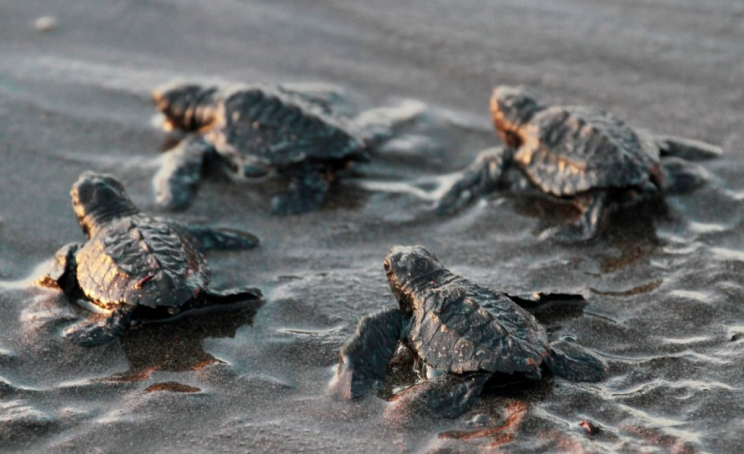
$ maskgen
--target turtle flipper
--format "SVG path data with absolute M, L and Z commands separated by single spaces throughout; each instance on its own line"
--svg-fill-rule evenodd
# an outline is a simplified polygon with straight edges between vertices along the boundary
M 343 90 L 339 87 L 327 85 L 307 84 L 281 84 L 277 86 L 277 90 L 288 95 L 300 98 L 305 102 L 318 108 L 325 114 L 330 115 L 334 114 L 334 106 L 346 102 Z
M 68 340 L 81 346 L 90 347 L 109 344 L 113 342 L 126 332 L 131 324 L 134 313 L 136 310 L 136 306 L 125 306 L 113 312 L 105 319 L 98 321 L 89 321 L 80 323 L 69 328 L 64 332 L 64 337 Z
M 608 196 L 606 192 L 601 192 L 581 197 L 579 209 L 582 209 L 582 213 L 578 219 L 566 226 L 557 226 L 546 230 L 540 235 L 542 239 L 553 239 L 560 242 L 570 242 L 587 241 L 593 239 L 599 231 L 605 214 L 607 210 L 608 200 Z
M 475 403 L 481 394 L 485 385 L 492 374 L 482 373 L 476 373 L 463 376 L 450 374 L 444 374 L 411 388 L 396 396 L 396 405 L 402 405 L 418 407 L 423 405 L 430 412 L 437 416 L 448 418 L 456 418 L 469 410 Z
M 572 294 L 548 293 L 537 292 L 536 293 L 512 296 L 513 295 L 505 295 L 518 305 L 529 312 L 533 315 L 537 315 L 556 312 L 566 312 L 581 311 L 587 304 L 586 300 L 582 295 Z
M 399 309 L 388 309 L 364 317 L 360 320 L 355 333 L 342 347 L 339 352 L 340 360 L 336 375 L 330 385 L 332 392 L 342 399 L 350 400 L 363 396 L 385 378 L 389 362 L 392 358 L 403 334 L 406 317 Z
M 215 228 L 203 226 L 183 224 L 172 222 L 170 223 L 177 229 L 191 236 L 194 246 L 201 251 L 216 250 L 236 250 L 253 249 L 259 245 L 259 239 L 254 235 L 250 233 L 234 229 L 222 228 Z
M 720 157 L 723 153 L 723 149 L 717 146 L 700 141 L 667 135 L 655 135 L 654 138 L 662 156 L 678 157 L 685 160 L 696 161 L 707 160 Z
M 662 176 L 661 186 L 664 191 L 673 194 L 682 194 L 691 192 L 704 185 L 709 179 L 708 172 L 700 165 L 681 158 L 672 157 L 662 159 L 660 169 Z
M 38 280 L 36 284 L 46 287 L 55 288 L 61 290 L 65 293 L 71 293 L 77 285 L 75 253 L 83 246 L 78 243 L 68 243 L 60 248 L 56 253 L 48 273 Z
M 551 344 L 551 353 L 546 360 L 546 364 L 550 370 L 554 375 L 570 381 L 577 382 L 583 381 L 588 382 L 597 382 L 605 380 L 608 376 L 609 372 L 609 367 L 605 361 L 595 353 L 573 342 L 565 341 L 561 341 Z
M 202 294 L 202 300 L 204 306 L 232 304 L 242 302 L 260 300 L 263 296 L 260 289 L 251 287 L 236 287 L 224 290 L 208 290 Z
M 213 154 L 213 147 L 200 136 L 186 138 L 175 148 L 167 152 L 163 158 L 163 163 L 153 180 L 156 202 L 160 206 L 172 210 L 185 209 L 190 205 L 198 189 L 206 159 Z
M 437 203 L 437 210 L 442 213 L 448 213 L 456 211 L 477 198 L 495 189 L 499 183 L 504 172 L 511 164 L 514 151 L 510 148 L 498 147 L 481 152 L 474 162 L 468 168 L 461 172 L 452 186 L 440 199 Z
M 272 208 L 273 212 L 279 215 L 290 215 L 307 213 L 314 211 L 322 206 L 327 199 L 331 184 L 325 173 L 316 171 L 311 171 L 305 174 L 301 173 L 293 175 L 287 192 L 275 196 L 272 201 Z
M 422 102 L 406 100 L 396 105 L 373 108 L 361 112 L 353 118 L 351 122 L 355 130 L 359 132 L 367 146 L 371 148 L 378 149 L 383 148 L 387 141 L 400 135 L 395 133 L 407 125 L 414 125 L 420 121 L 422 117 L 427 111 L 426 107 Z

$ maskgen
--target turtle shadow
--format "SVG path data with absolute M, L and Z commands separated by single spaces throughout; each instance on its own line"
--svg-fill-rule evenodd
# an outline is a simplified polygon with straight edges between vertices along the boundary
M 614 211 L 607 218 L 607 228 L 598 235 L 597 241 L 604 242 L 619 251 L 619 255 L 596 254 L 602 273 L 610 273 L 624 269 L 643 259 L 651 256 L 667 244 L 657 235 L 656 222 L 669 222 L 673 219 L 668 206 L 665 200 L 660 198 L 643 202 L 630 207 L 624 207 Z
M 599 232 L 595 238 L 585 243 L 599 242 L 609 240 L 616 244 L 642 241 L 646 243 L 659 243 L 654 224 L 659 221 L 666 222 L 672 218 L 667 204 L 663 197 L 655 197 L 647 200 L 632 202 L 618 198 L 609 210 L 602 222 Z M 570 200 L 553 197 L 530 188 L 526 189 L 516 189 L 512 188 L 498 193 L 503 197 L 507 199 L 515 213 L 524 216 L 537 219 L 536 235 L 550 227 L 558 225 L 567 225 L 579 216 L 580 212 Z
M 631 192 L 620 191 L 613 194 L 612 201 L 601 223 L 599 231 L 595 237 L 587 241 L 571 243 L 574 247 L 588 246 L 608 242 L 627 252 L 622 255 L 629 256 L 634 255 L 630 249 L 656 249 L 664 244 L 657 235 L 655 224 L 659 222 L 670 222 L 675 220 L 663 195 L 644 197 Z M 552 227 L 567 226 L 582 214 L 571 198 L 560 198 L 545 193 L 536 188 L 522 175 L 516 169 L 508 169 L 498 188 L 481 197 L 486 200 L 503 199 L 513 212 L 521 216 L 537 220 L 533 235 L 538 238 L 542 232 Z M 458 212 L 441 215 L 447 217 L 459 216 Z
M 475 440 L 485 439 L 489 448 L 497 448 L 508 445 L 515 441 L 518 433 L 530 408 L 529 404 L 520 400 L 507 398 L 503 400 L 497 413 L 493 415 L 487 415 L 494 412 L 491 407 L 488 412 L 479 414 L 491 423 L 485 427 L 445 431 L 438 434 L 439 440 L 450 440 L 459 443 Z M 477 427 L 478 415 L 469 422 Z
M 656 226 L 660 222 L 665 223 L 673 221 L 673 216 L 666 201 L 661 197 L 654 198 L 630 204 L 619 203 L 606 214 L 597 236 L 585 242 L 570 243 L 570 247 L 595 249 L 600 245 L 607 245 L 611 247 L 602 246 L 600 250 L 614 249 L 620 253 L 611 255 L 604 252 L 599 252 L 592 254 L 598 262 L 602 273 L 610 273 L 624 269 L 637 262 L 652 255 L 665 245 L 665 241 L 658 236 Z M 516 214 L 537 219 L 538 223 L 533 233 L 537 237 L 545 230 L 554 226 L 567 225 L 579 215 L 579 211 L 568 201 L 530 192 L 525 194 L 510 192 L 503 194 Z
M 170 321 L 144 324 L 128 332 L 121 340 L 121 347 L 129 365 L 129 370 L 106 378 L 105 381 L 126 382 L 133 382 L 145 380 L 153 373 L 159 371 L 177 372 L 197 371 L 222 362 L 204 350 L 203 341 L 209 338 L 233 338 L 240 327 L 252 325 L 254 318 L 263 302 L 242 303 L 239 307 L 214 308 L 208 311 L 193 311 Z
M 482 413 L 490 414 L 493 421 L 499 420 L 497 414 L 504 408 L 515 404 L 527 408 L 531 402 L 543 400 L 549 396 L 556 383 L 551 374 L 546 370 L 543 378 L 539 380 L 531 379 L 522 374 L 494 374 L 488 381 L 478 399 L 466 408 L 462 414 L 453 418 L 438 408 L 440 399 L 449 396 L 450 390 L 429 388 L 428 380 L 417 380 L 410 375 L 406 378 L 410 385 L 402 388 L 390 389 L 390 383 L 386 382 L 385 399 L 388 403 L 384 413 L 388 423 L 396 427 L 417 428 L 428 430 L 438 427 L 445 421 L 465 421 L 474 415 Z M 442 438 L 459 438 L 456 436 L 445 436 Z M 402 377 L 398 375 L 396 380 Z
M 229 165 L 219 158 L 205 159 L 202 170 L 202 180 L 199 186 L 210 185 L 221 193 L 237 193 L 247 201 L 268 203 L 273 197 L 286 192 L 291 184 L 291 175 L 284 174 L 279 172 L 273 172 L 269 175 L 253 177 L 236 177 L 234 171 Z M 337 170 L 335 177 L 328 195 L 328 200 L 316 212 L 336 209 L 355 210 L 361 209 L 367 202 L 369 194 L 359 188 L 343 184 L 343 180 L 362 176 L 360 169 L 353 168 Z M 160 148 L 161 156 L 170 153 L 188 138 L 188 134 L 170 132 L 164 136 Z

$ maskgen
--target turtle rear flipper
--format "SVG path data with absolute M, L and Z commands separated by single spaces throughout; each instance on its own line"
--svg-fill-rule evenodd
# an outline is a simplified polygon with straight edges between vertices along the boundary
M 399 309 L 388 309 L 364 317 L 360 320 L 355 333 L 343 346 L 339 352 L 340 360 L 336 375 L 330 385 L 332 392 L 342 399 L 350 400 L 363 396 L 385 378 L 387 371 L 388 364 L 394 355 L 399 342 L 403 335 L 404 327 L 407 318 Z
M 685 160 L 696 161 L 714 159 L 719 157 L 724 153 L 721 147 L 696 140 L 666 135 L 655 135 L 654 139 L 660 150 L 661 155 L 664 157 L 670 156 L 677 157 Z
M 469 410 L 475 403 L 481 394 L 485 385 L 492 375 L 484 372 L 466 375 L 444 374 L 413 387 L 399 394 L 395 400 L 395 405 L 403 405 L 416 407 L 425 406 L 428 411 L 438 416 L 448 418 L 456 418 Z
M 68 340 L 76 344 L 87 347 L 91 347 L 109 344 L 113 342 L 126 332 L 131 325 L 134 313 L 136 310 L 137 306 L 125 306 L 113 312 L 105 319 L 98 321 L 88 321 L 80 323 L 69 328 L 64 333 L 64 337 Z
M 564 340 L 551 344 L 552 353 L 546 358 L 546 364 L 552 373 L 557 376 L 573 382 L 597 382 L 605 380 L 608 376 L 609 372 L 609 367 L 605 361 L 595 353 L 573 342 L 565 341 Z
M 440 213 L 450 213 L 456 211 L 497 187 L 500 182 L 505 171 L 512 163 L 513 149 L 498 147 L 481 152 L 473 163 L 458 176 L 455 182 L 451 187 L 440 199 L 437 204 L 437 208 Z
M 704 167 L 700 165 L 678 157 L 668 157 L 661 161 L 660 171 L 663 177 L 661 183 L 662 189 L 666 192 L 673 194 L 682 194 L 691 192 L 706 184 L 709 179 L 708 173 Z
M 48 273 L 38 280 L 36 284 L 46 287 L 55 288 L 61 290 L 65 293 L 70 294 L 77 286 L 75 253 L 83 246 L 78 243 L 68 243 L 60 248 L 56 253 Z
M 277 90 L 290 96 L 298 97 L 308 104 L 316 107 L 322 112 L 327 115 L 332 115 L 338 106 L 348 102 L 342 88 L 336 86 L 320 84 L 290 84 L 281 84 L 277 86 Z
M 314 211 L 321 207 L 327 199 L 330 188 L 330 182 L 325 173 L 316 171 L 310 171 L 307 173 L 299 173 L 292 176 L 289 187 L 287 191 L 274 197 L 272 201 L 272 208 L 273 212 L 279 215 L 291 215 L 307 213 Z
M 368 146 L 378 150 L 385 147 L 386 142 L 398 136 L 397 132 L 407 126 L 414 127 L 417 123 L 421 123 L 422 118 L 427 112 L 427 106 L 420 102 L 411 100 L 404 100 L 396 105 L 374 108 L 365 110 L 356 115 L 351 121 L 352 125 L 359 133 Z
M 153 182 L 157 205 L 172 210 L 186 209 L 191 203 L 198 189 L 199 184 L 206 161 L 214 152 L 214 148 L 200 136 L 186 138 L 175 148 L 167 152 L 163 157 L 162 166 L 155 176 Z
M 259 239 L 253 234 L 239 230 L 226 228 L 217 228 L 202 226 L 177 223 L 171 221 L 170 224 L 178 231 L 188 234 L 194 241 L 193 243 L 196 248 L 202 251 L 217 250 L 236 250 L 253 249 L 259 245 Z

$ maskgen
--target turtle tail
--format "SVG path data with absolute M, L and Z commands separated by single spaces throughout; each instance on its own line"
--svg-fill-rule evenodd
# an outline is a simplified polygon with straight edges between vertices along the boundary
M 573 342 L 565 341 L 561 341 L 551 344 L 551 353 L 546 360 L 546 364 L 553 375 L 560 377 L 573 382 L 599 382 L 605 380 L 609 374 L 609 367 L 605 361 L 595 353 Z

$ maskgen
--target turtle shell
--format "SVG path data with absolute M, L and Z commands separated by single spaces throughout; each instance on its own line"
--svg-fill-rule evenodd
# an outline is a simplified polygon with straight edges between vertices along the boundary
M 341 120 L 332 116 L 318 106 L 286 91 L 267 87 L 255 86 L 222 91 L 216 96 L 214 121 L 204 136 L 216 147 L 218 152 L 241 168 L 242 161 L 248 156 L 250 165 L 258 162 L 269 167 L 284 167 L 306 162 L 345 161 L 364 158 L 365 142 L 350 130 Z
M 558 196 L 569 196 L 594 189 L 624 188 L 644 185 L 660 161 L 658 149 L 648 137 L 628 126 L 621 120 L 604 111 L 589 107 L 550 107 L 535 114 L 518 132 L 523 143 L 515 155 L 515 160 L 531 182 L 545 192 Z
M 201 254 L 195 250 L 188 240 L 176 232 L 167 223 L 139 214 L 115 220 L 100 229 L 77 253 L 77 277 L 80 288 L 94 304 L 108 311 L 124 304 L 151 307 L 178 307 L 193 299 L 209 284 L 210 272 Z
M 516 372 L 533 373 L 539 375 L 539 367 L 548 355 L 550 350 L 547 334 L 534 317 L 505 296 L 447 272 L 427 282 L 424 287 L 412 292 L 413 306 L 413 320 L 408 335 L 408 340 L 412 348 L 425 363 L 441 371 L 458 374 L 481 371 L 510 374 Z

